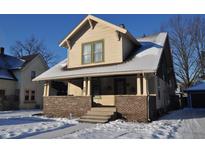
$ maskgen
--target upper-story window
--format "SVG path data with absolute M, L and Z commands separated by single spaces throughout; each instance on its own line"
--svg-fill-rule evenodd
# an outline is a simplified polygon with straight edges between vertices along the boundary
M 104 44 L 103 40 L 99 40 L 101 41 L 97 41 L 83 44 L 82 47 L 82 64 L 86 64 L 95 63 L 102 62 L 103 60 L 104 48 Z
M 35 78 L 36 76 L 36 72 L 35 71 L 31 71 L 31 80 Z

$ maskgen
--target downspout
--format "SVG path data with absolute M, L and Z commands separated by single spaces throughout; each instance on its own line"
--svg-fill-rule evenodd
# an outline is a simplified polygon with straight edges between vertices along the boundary
M 150 101 L 150 94 L 148 88 L 148 83 L 146 79 L 146 81 L 147 95 L 147 112 L 148 110 L 147 114 L 148 120 L 149 122 L 153 121 L 150 119 L 150 111 L 149 113 L 150 109 L 149 107 Z M 156 76 L 156 72 L 154 72 L 153 75 Z M 155 86 L 156 86 L 156 85 L 155 84 Z
M 149 104 L 150 96 L 148 88 L 148 83 L 146 79 L 146 86 L 147 100 L 147 117 L 149 119 L 147 119 L 149 123 L 151 121 L 149 111 Z

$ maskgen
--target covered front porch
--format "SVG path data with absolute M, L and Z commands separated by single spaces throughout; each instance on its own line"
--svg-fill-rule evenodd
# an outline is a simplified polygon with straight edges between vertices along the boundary
M 149 94 L 155 94 L 155 77 L 151 74 L 136 74 L 134 75 L 124 75 L 112 76 L 90 77 L 86 77 L 74 79 L 61 80 L 55 81 L 50 81 L 45 83 L 44 90 L 44 96 L 90 96 L 92 99 L 92 106 L 115 106 L 116 100 L 116 96 L 146 96 Z
M 156 106 L 156 76 L 153 74 L 142 74 L 123 75 L 109 76 L 91 77 L 87 77 L 71 79 L 51 81 L 46 82 L 44 88 L 44 106 L 43 110 L 46 115 L 61 117 L 69 117 L 70 115 L 78 117 L 87 116 L 85 117 L 96 116 L 96 110 L 103 111 L 105 107 L 114 107 L 116 113 L 129 121 L 147 121 L 153 117 Z M 105 118 L 101 116 L 100 118 Z

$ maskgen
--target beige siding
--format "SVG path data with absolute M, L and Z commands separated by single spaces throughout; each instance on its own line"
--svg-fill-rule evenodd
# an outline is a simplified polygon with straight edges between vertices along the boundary
M 5 95 L 15 95 L 16 85 L 16 81 L 10 80 L 6 80 L 0 79 L 0 90 L 5 90 Z
M 31 79 L 31 71 L 35 71 L 36 72 L 36 76 L 40 75 L 42 73 L 47 70 L 47 68 L 43 63 L 40 57 L 36 57 L 35 59 L 28 64 L 27 65 L 21 72 L 20 78 L 21 78 L 19 82 L 20 88 L 20 107 L 23 108 L 33 108 L 34 106 L 34 104 L 32 103 L 25 103 L 24 101 L 25 94 L 25 90 L 35 90 L 35 100 L 36 104 L 42 105 L 43 99 L 43 93 L 44 83 L 43 81 L 37 82 L 33 82 Z
M 106 106 L 114 106 L 115 104 L 115 95 L 102 95 L 98 97 L 94 97 L 93 100 L 95 103 L 100 104 Z
M 75 80 L 70 80 L 68 83 L 68 95 L 78 96 L 82 96 L 82 84 L 83 80 L 81 79 L 73 79 Z
M 98 23 L 94 26 L 94 29 L 89 28 L 89 24 L 85 25 L 71 40 L 72 48 L 69 52 L 69 57 L 68 66 L 69 68 L 82 67 L 88 66 L 105 64 L 114 63 L 118 63 L 123 61 L 122 52 L 122 39 L 118 40 L 117 34 L 116 34 L 115 30 L 102 24 Z M 88 42 L 100 40 L 104 39 L 104 62 L 101 63 L 91 64 L 82 65 L 81 62 L 81 52 L 82 44 Z
M 136 86 L 137 88 L 136 77 L 138 76 L 134 75 L 133 76 L 129 76 L 111 77 L 104 77 L 100 78 L 101 86 L 101 95 L 99 96 L 94 97 L 94 102 L 104 105 L 114 105 L 115 100 L 114 99 L 114 79 L 121 78 L 125 78 L 126 80 L 126 89 L 127 95 L 136 95 Z M 77 96 L 82 96 L 82 88 L 83 80 L 81 79 L 74 79 L 69 81 L 68 91 L 69 93 L 67 94 Z M 92 82 L 92 77 L 91 80 Z
M 126 35 L 123 35 L 122 39 L 123 53 L 123 60 L 125 60 L 130 53 L 130 52 L 134 50 L 135 46 L 129 39 L 124 36 Z

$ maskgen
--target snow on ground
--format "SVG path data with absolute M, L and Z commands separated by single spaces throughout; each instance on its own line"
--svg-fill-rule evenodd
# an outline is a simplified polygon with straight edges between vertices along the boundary
M 181 120 L 171 121 L 163 120 L 150 123 L 139 123 L 125 122 L 121 120 L 117 120 L 106 124 L 97 124 L 95 127 L 81 130 L 72 134 L 68 134 L 60 138 L 80 138 L 93 139 L 91 138 L 98 139 L 109 139 L 122 138 L 126 139 L 135 138 L 139 139 L 148 138 L 146 139 L 153 138 L 174 138 L 175 134 L 180 126 L 181 124 Z
M 75 133 L 65 135 L 59 138 L 95 138 L 99 139 L 104 138 L 135 138 L 139 139 L 144 138 L 196 138 L 205 138 L 205 109 L 184 109 L 182 110 L 174 111 L 164 116 L 158 120 L 150 123 L 139 123 L 125 122 L 121 120 L 117 120 L 106 124 L 97 124 L 95 127 L 86 129 L 86 128 L 79 131 L 73 132 Z
M 32 116 L 32 115 L 40 112 L 39 110 L 25 111 L 14 111 L 0 112 L 0 138 L 78 138 L 82 139 L 87 138 L 97 139 L 110 138 L 138 138 L 136 139 L 145 138 L 205 138 L 205 109 L 185 109 L 181 110 L 174 111 L 162 117 L 158 120 L 150 123 L 139 123 L 127 122 L 120 120 L 113 121 L 105 124 L 90 124 L 82 123 L 78 124 L 77 119 L 71 120 L 64 118 L 65 119 L 55 118 L 49 118 L 41 116 Z
M 41 116 L 33 116 L 31 115 L 36 114 L 42 112 L 39 110 L 25 110 L 23 111 L 1 111 L 0 114 L 0 138 L 23 138 L 41 133 L 43 133 L 72 126 L 78 124 L 77 120 L 71 120 L 64 118 L 49 118 Z

